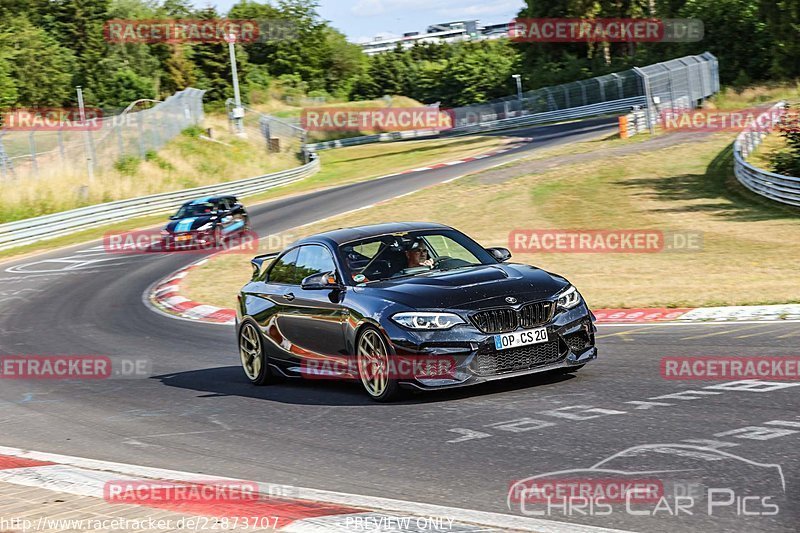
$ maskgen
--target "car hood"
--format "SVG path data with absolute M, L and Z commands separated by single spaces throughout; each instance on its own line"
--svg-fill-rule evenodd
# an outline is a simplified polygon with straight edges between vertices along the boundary
M 186 218 L 170 221 L 167 225 L 165 229 L 171 233 L 180 233 L 195 230 L 205 224 L 212 220 L 212 216 L 208 215 L 206 216 L 188 217 Z
M 529 265 L 503 263 L 495 265 L 486 265 L 448 271 L 435 271 L 410 277 L 370 283 L 354 290 L 360 292 L 415 308 L 457 309 L 472 310 L 490 307 L 510 305 L 504 298 L 513 296 L 521 303 L 546 299 L 554 296 L 569 284 L 566 279 Z

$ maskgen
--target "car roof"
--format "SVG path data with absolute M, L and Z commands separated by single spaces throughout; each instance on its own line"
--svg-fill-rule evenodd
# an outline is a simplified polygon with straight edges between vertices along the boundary
M 186 202 L 185 205 L 194 205 L 206 203 L 211 203 L 216 202 L 223 199 L 231 199 L 235 200 L 235 197 L 231 195 L 219 195 L 215 196 L 209 196 L 197 198 Z
M 294 245 L 326 242 L 335 246 L 349 242 L 387 234 L 426 230 L 452 230 L 453 228 L 439 223 L 423 222 L 395 222 L 393 223 L 387 223 L 335 229 L 310 236 L 297 241 Z

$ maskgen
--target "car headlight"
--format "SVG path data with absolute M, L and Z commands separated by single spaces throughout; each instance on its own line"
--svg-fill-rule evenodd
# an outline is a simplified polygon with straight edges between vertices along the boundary
M 201 232 L 211 230 L 213 226 L 213 223 L 209 222 L 199 227 L 196 231 Z
M 428 312 L 404 312 L 393 315 L 392 319 L 399 324 L 410 329 L 427 330 L 444 330 L 465 322 L 460 316 L 452 313 Z
M 571 309 L 575 307 L 581 303 L 581 296 L 577 290 L 574 286 L 570 286 L 558 296 L 557 303 L 558 307 L 565 309 Z

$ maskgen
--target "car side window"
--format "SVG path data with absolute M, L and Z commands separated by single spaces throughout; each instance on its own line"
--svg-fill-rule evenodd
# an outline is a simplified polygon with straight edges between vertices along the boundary
M 294 284 L 294 278 L 299 249 L 295 248 L 282 256 L 275 261 L 271 267 L 267 275 L 266 281 L 270 283 Z
M 322 273 L 335 272 L 336 268 L 331 252 L 325 247 L 321 245 L 304 245 L 300 249 L 294 276 L 294 284 L 300 284 L 304 278 L 314 274 Z

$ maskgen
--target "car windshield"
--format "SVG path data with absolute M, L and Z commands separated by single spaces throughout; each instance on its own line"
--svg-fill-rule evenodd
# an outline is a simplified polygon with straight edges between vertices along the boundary
M 441 271 L 465 268 L 486 264 L 497 264 L 496 260 L 478 244 L 465 235 L 454 230 L 433 230 L 376 236 L 343 244 L 339 249 L 349 277 L 357 283 L 362 283 L 420 275 L 434 271 Z
M 183 205 L 173 217 L 174 218 L 181 218 L 201 216 L 211 214 L 214 209 L 214 204 L 210 202 L 206 202 L 204 203 L 192 203 Z

